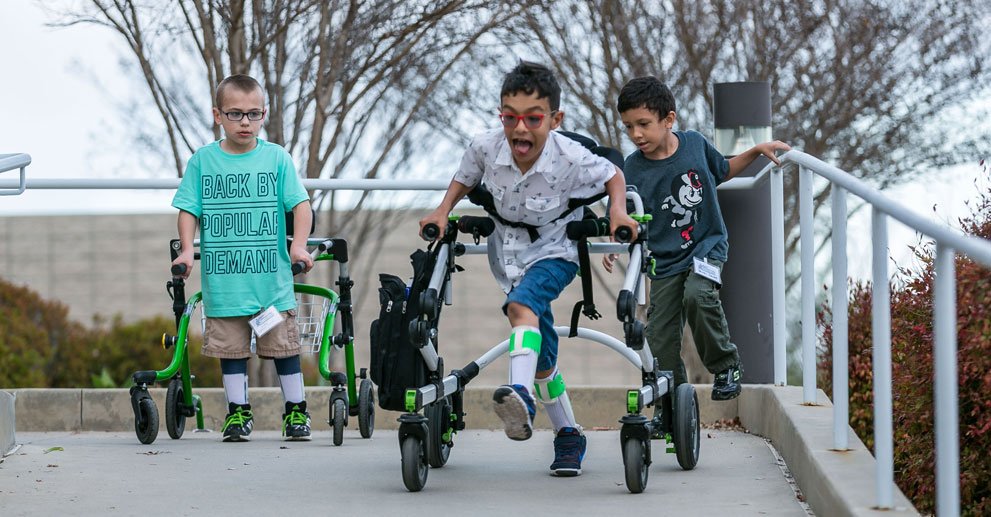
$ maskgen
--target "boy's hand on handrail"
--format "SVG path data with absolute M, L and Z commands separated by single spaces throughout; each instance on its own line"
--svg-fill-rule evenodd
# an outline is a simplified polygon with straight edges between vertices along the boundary
M 194 253 L 192 249 L 182 251 L 172 263 L 172 274 L 176 277 L 181 277 L 184 279 L 188 279 L 192 271 Z M 175 267 L 179 265 L 182 269 Z
M 780 141 L 763 142 L 755 146 L 754 149 L 762 155 L 764 155 L 777 165 L 780 166 L 780 162 L 775 155 L 775 151 L 787 151 L 791 150 L 790 146 Z
M 304 237 L 303 239 L 293 240 L 289 250 L 290 258 L 290 262 L 293 264 L 300 263 L 304 264 L 304 268 L 302 272 L 307 272 L 312 269 L 314 262 L 312 256 L 306 249 L 306 240 Z M 293 274 L 298 274 L 294 270 Z
M 435 240 L 443 236 L 443 231 L 447 228 L 448 218 L 448 214 L 442 209 L 435 210 L 419 221 L 420 229 L 420 235 L 424 240 L 431 241 Z M 428 236 L 424 234 L 424 228 L 430 224 L 435 225 L 440 230 L 436 236 Z

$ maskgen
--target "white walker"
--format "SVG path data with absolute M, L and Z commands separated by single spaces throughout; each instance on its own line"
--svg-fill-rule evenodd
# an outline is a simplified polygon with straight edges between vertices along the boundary
M 544 407 L 556 431 L 569 427 L 580 433 L 561 374 L 556 369 L 542 380 L 534 377 L 540 346 L 540 331 L 532 327 L 514 327 L 510 337 L 461 369 L 445 374 L 443 360 L 437 353 L 437 326 L 443 305 L 452 305 L 451 274 L 456 271 L 455 258 L 464 254 L 486 254 L 486 246 L 476 240 L 491 233 L 492 222 L 486 217 L 463 216 L 450 222 L 441 237 L 441 230 L 433 225 L 426 226 L 422 232 L 427 239 L 440 238 L 430 249 L 432 272 L 418 299 L 420 311 L 410 325 L 410 339 L 418 349 L 429 374 L 424 387 L 406 390 L 405 412 L 400 418 L 399 439 L 401 450 L 403 482 L 409 491 L 420 491 L 425 485 L 429 467 L 439 468 L 447 463 L 456 432 L 464 429 L 463 392 L 466 386 L 479 372 L 498 358 L 508 354 L 510 358 L 510 383 L 522 386 Z M 586 238 L 604 235 L 602 223 L 577 222 L 568 236 L 579 241 L 579 248 L 598 253 L 629 252 L 630 264 L 617 300 L 617 312 L 624 326 L 624 341 L 593 330 L 578 327 L 574 318 L 572 327 L 554 327 L 559 336 L 583 338 L 600 343 L 620 353 L 642 372 L 642 387 L 628 390 L 620 437 L 627 487 L 632 493 L 642 492 L 646 485 L 651 457 L 651 437 L 667 439 L 667 452 L 676 453 L 679 465 L 687 471 L 695 467 L 699 452 L 699 426 L 697 397 L 691 384 L 683 384 L 672 394 L 673 377 L 671 372 L 660 372 L 646 342 L 643 323 L 635 319 L 635 307 L 644 304 L 645 257 L 647 232 L 645 226 L 650 217 L 643 214 L 642 203 L 636 192 L 626 192 L 636 208 L 636 219 L 641 225 L 638 239 L 631 244 L 588 243 Z M 511 438 L 524 439 L 533 431 L 528 424 L 518 429 L 506 429 Z M 475 236 L 476 245 L 457 242 L 459 232 Z M 654 419 L 648 418 L 642 413 L 649 407 L 654 407 Z M 518 406 L 506 406 L 505 411 L 520 411 Z M 495 395 L 497 412 L 500 393 L 498 389 Z

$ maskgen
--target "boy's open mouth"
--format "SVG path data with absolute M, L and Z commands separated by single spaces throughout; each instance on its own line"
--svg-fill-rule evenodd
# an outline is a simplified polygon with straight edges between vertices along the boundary
M 512 139 L 512 145 L 513 149 L 517 154 L 524 155 L 528 153 L 533 147 L 533 143 L 529 141 L 521 139 Z

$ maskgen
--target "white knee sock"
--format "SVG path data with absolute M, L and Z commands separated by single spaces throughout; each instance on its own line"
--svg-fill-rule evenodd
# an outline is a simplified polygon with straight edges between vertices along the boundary
M 304 385 L 302 372 L 288 375 L 280 375 L 279 378 L 283 396 L 285 402 L 291 402 L 295 403 L 304 401 Z
M 518 326 L 513 328 L 510 340 L 510 372 L 509 383 L 523 385 L 533 397 L 532 387 L 535 377 L 541 339 L 539 328 L 528 326 Z
M 545 409 L 556 433 L 563 427 L 571 427 L 581 430 L 575 419 L 567 392 L 561 376 L 556 366 L 554 372 L 549 376 L 535 381 L 538 398 Z
M 223 374 L 223 385 L 228 402 L 240 405 L 247 404 L 247 375 L 243 373 L 236 373 L 234 374 Z

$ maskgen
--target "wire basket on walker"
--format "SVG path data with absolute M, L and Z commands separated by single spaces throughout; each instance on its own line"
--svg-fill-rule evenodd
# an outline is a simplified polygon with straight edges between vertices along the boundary
M 351 298 L 353 282 L 348 275 L 348 244 L 344 239 L 309 238 L 307 244 L 316 247 L 311 254 L 315 261 L 335 261 L 339 263 L 338 293 L 323 287 L 299 283 L 293 285 L 297 303 L 297 323 L 302 353 L 319 353 L 318 368 L 321 376 L 331 383 L 328 423 L 333 429 L 333 443 L 340 446 L 349 416 L 357 416 L 360 436 L 370 438 L 374 429 L 374 399 L 372 382 L 367 377 L 365 368 L 355 374 L 353 345 L 354 329 Z M 149 444 L 156 440 L 160 424 L 158 410 L 147 388 L 156 382 L 167 382 L 165 409 L 166 428 L 171 439 L 181 439 L 187 417 L 196 417 L 197 430 L 204 430 L 201 397 L 193 394 L 188 354 L 188 330 L 191 317 L 202 298 L 200 291 L 186 299 L 184 279 L 185 266 L 177 265 L 172 267 L 173 278 L 166 285 L 173 302 L 173 310 L 176 320 L 176 336 L 163 334 L 162 345 L 166 350 L 173 348 L 173 359 L 165 369 L 140 371 L 133 375 L 135 385 L 130 388 L 131 402 L 135 417 L 135 431 L 140 443 Z M 329 369 L 331 347 L 345 350 L 346 372 L 334 372 Z M 181 246 L 178 240 L 171 240 L 170 250 L 173 261 L 178 255 Z M 333 334 L 334 324 L 339 314 L 341 324 L 339 333 Z M 293 275 L 301 273 L 303 264 L 293 264 Z M 194 259 L 200 259 L 200 254 L 195 252 Z M 205 319 L 201 312 L 201 324 Z

